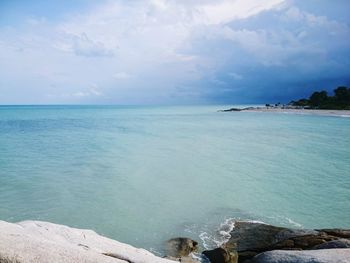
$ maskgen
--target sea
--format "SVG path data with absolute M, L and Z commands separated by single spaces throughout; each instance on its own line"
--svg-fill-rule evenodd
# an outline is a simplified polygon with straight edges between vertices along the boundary
M 252 220 L 282 226 L 297 228 L 350 228 L 350 118 L 278 113 L 246 112 L 217 112 L 236 105 L 184 106 L 0 106 L 0 220 L 15 222 L 26 220 L 43 220 L 79 228 L 91 229 L 102 235 L 146 249 L 161 255 L 166 239 L 177 237 L 189 237 L 199 241 L 201 248 L 214 248 L 227 240 L 236 220 Z

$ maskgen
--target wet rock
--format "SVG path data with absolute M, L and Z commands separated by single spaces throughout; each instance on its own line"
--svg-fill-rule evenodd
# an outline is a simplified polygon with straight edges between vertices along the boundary
M 238 261 L 238 254 L 233 252 L 230 252 L 222 248 L 217 248 L 213 250 L 207 250 L 202 252 L 210 261 L 212 263 L 237 263 Z
M 198 242 L 195 241 L 189 238 L 177 237 L 179 238 L 174 238 L 167 241 L 165 247 L 165 251 L 167 256 L 178 258 L 186 256 L 195 251 L 197 251 L 198 247 Z
M 185 257 L 180 258 L 180 262 L 183 263 L 199 263 L 201 262 L 189 256 L 187 256 Z
M 294 238 L 302 236 L 315 236 L 319 234 L 319 231 L 306 229 L 296 229 L 282 228 L 282 231 L 278 232 L 276 236 L 276 241 L 279 242 L 292 238 Z
M 258 255 L 258 252 L 250 251 L 241 251 L 243 252 L 239 252 L 238 262 L 248 262 L 246 261 L 252 258 L 257 255 Z
M 328 242 L 326 241 L 327 237 L 316 235 L 315 236 L 307 235 L 308 236 L 303 236 L 292 238 L 292 239 L 294 243 L 294 248 L 302 249 L 302 250 L 306 249 L 310 249 L 315 246 L 318 245 Z
M 319 229 L 321 230 L 316 230 L 318 231 L 326 233 L 328 235 L 329 235 L 341 238 L 346 238 L 350 239 L 350 229 Z
M 265 224 L 258 223 L 244 222 L 235 222 L 235 228 L 230 232 L 231 237 L 228 242 L 228 246 L 235 247 L 238 252 L 245 251 L 264 251 L 270 247 L 277 242 L 276 237 L 278 233 L 279 233 L 286 228 L 277 227 Z
M 282 248 L 284 249 L 289 248 L 291 249 L 295 247 L 295 242 L 293 240 L 287 239 L 288 240 L 284 240 L 274 245 L 275 248 L 278 249 L 282 249 Z
M 341 263 L 339 262 L 345 263 L 350 262 L 350 249 L 327 249 L 323 250 L 312 250 L 298 251 L 278 250 L 270 251 L 262 253 L 254 257 L 250 262 L 253 263 Z
M 219 112 L 226 112 L 237 111 L 241 111 L 241 109 L 237 108 L 231 108 L 229 109 L 219 110 Z
M 350 236 L 349 230 L 337 229 L 306 230 L 302 229 L 291 229 L 282 227 L 278 227 L 261 223 L 249 222 L 235 222 L 235 228 L 230 233 L 231 237 L 225 246 L 230 250 L 228 251 L 235 250 L 239 253 L 239 262 L 243 262 L 262 252 L 274 250 L 308 250 L 318 248 L 347 247 L 348 243 L 344 241 L 342 242 L 330 242 Z
M 192 256 L 187 256 L 178 258 L 169 256 L 165 257 L 165 258 L 170 260 L 179 262 L 184 263 L 200 263 L 200 261 L 196 259 L 191 257 Z
M 343 248 L 350 248 L 350 240 L 346 239 L 339 239 L 337 240 L 333 240 L 316 246 L 312 249 L 326 249 Z

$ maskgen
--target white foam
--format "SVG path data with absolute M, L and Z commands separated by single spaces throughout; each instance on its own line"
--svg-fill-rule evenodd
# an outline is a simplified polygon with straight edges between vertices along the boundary
M 232 218 L 228 218 L 221 224 L 220 225 L 218 233 L 220 234 L 221 238 L 221 240 L 218 240 L 218 245 L 220 246 L 229 241 L 230 237 L 231 237 L 230 233 L 234 228 L 235 227 L 235 223 L 236 219 Z
M 222 223 L 220 225 L 216 231 L 212 234 L 207 233 L 209 232 L 203 231 L 199 236 L 205 249 L 210 249 L 221 246 L 227 242 L 228 242 L 231 236 L 230 233 L 234 228 L 234 222 L 237 220 L 233 218 L 228 218 Z
M 244 220 L 245 222 L 254 223 L 261 224 L 265 224 L 266 226 L 266 223 L 262 221 L 258 220 Z
M 278 224 L 282 224 L 280 225 L 285 226 L 289 227 L 290 226 L 298 228 L 303 228 L 303 225 L 293 220 L 292 219 L 285 216 L 271 216 L 267 218 L 269 218 L 276 222 Z
M 203 232 L 199 234 L 199 238 L 201 239 L 203 246 L 206 249 L 210 249 L 211 247 L 211 245 L 210 244 L 213 239 L 208 233 L 204 231 L 205 232 Z
M 287 217 L 286 216 L 286 220 L 289 221 L 287 222 L 294 226 L 300 228 L 304 227 L 300 224 Z

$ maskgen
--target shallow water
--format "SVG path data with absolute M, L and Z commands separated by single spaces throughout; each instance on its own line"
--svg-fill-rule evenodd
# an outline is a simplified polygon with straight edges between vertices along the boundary
M 278 225 L 313 228 L 330 227 L 350 227 L 350 118 L 268 113 L 234 112 L 220 113 L 216 111 L 228 106 L 157 107 L 74 106 L 0 106 L 0 219 L 14 222 L 29 219 L 43 220 L 94 230 L 109 237 L 160 253 L 163 241 L 174 236 L 188 236 L 203 242 L 202 246 L 211 247 L 225 239 L 225 232 L 229 231 L 233 218 L 257 220 Z

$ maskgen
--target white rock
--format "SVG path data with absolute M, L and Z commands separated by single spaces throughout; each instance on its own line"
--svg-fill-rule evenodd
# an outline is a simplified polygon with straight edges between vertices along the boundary
M 174 261 L 158 257 L 143 249 L 139 249 L 131 246 L 99 235 L 93 231 L 73 228 L 62 225 L 38 221 L 25 221 L 17 223 L 9 223 L 4 221 L 0 221 L 0 262 L 11 263 L 71 263 L 69 262 L 100 263 L 174 263 Z

